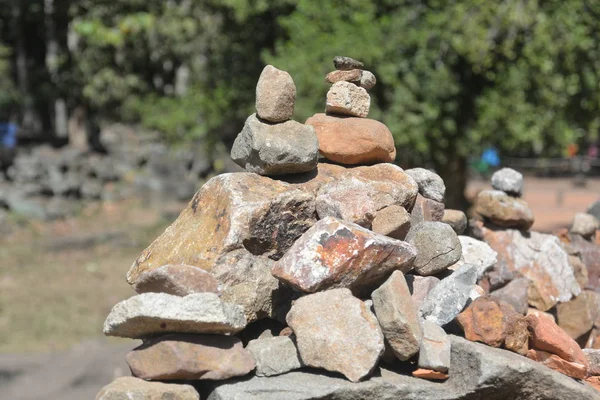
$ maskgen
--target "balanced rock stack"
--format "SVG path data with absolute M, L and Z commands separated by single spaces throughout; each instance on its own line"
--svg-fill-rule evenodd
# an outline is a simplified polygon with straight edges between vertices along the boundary
M 462 234 L 467 220 L 462 212 L 444 210 L 445 183 L 433 172 L 418 168 L 405 171 L 392 163 L 396 150 L 382 145 L 391 135 L 383 124 L 365 118 L 318 114 L 303 125 L 290 121 L 293 99 L 289 75 L 268 65 L 261 76 L 257 93 L 257 114 L 250 117 L 235 143 L 232 156 L 249 171 L 215 176 L 198 191 L 174 223 L 142 253 L 127 272 L 127 280 L 139 294 L 114 306 L 104 325 L 105 334 L 144 340 L 126 358 L 134 377 L 121 378 L 101 389 L 98 400 L 175 398 L 182 399 L 363 399 L 388 398 L 417 399 L 480 399 L 493 392 L 514 399 L 599 398 L 597 391 L 553 370 L 581 379 L 600 371 L 599 354 L 583 352 L 576 342 L 545 313 L 550 302 L 565 304 L 581 292 L 567 254 L 556 237 L 535 242 L 513 254 L 499 247 L 512 243 L 491 239 L 493 234 L 516 235 L 512 230 L 489 227 L 489 219 L 471 224 L 488 243 Z M 335 58 L 338 71 L 360 70 L 356 61 Z M 304 142 L 309 152 L 294 155 Z M 534 232 L 524 234 L 520 240 L 533 240 Z M 316 162 L 318 151 L 329 162 Z M 529 310 L 529 305 L 540 304 L 540 311 Z M 552 274 L 562 274 L 556 283 Z

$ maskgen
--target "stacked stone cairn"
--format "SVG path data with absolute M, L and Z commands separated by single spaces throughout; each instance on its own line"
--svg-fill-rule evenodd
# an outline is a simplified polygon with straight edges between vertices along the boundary
M 103 327 L 106 335 L 144 340 L 125 357 L 134 377 L 119 378 L 99 391 L 98 400 L 175 398 L 180 399 L 442 399 L 512 398 L 517 399 L 600 398 L 597 391 L 600 353 L 579 348 L 580 332 L 596 329 L 596 291 L 583 290 L 586 267 L 575 244 L 563 244 L 558 237 L 528 231 L 534 218 L 522 198 L 522 176 L 513 170 L 500 170 L 492 180 L 494 190 L 480 193 L 476 207 L 478 217 L 468 224 L 464 212 L 444 209 L 445 182 L 436 173 L 420 168 L 404 170 L 394 164 L 395 150 L 391 133 L 383 123 L 368 119 L 369 89 L 376 80 L 358 61 L 338 56 L 326 81 L 333 84 L 328 94 L 325 114 L 317 114 L 301 124 L 292 120 L 296 86 L 288 73 L 267 65 L 257 84 L 256 114 L 249 117 L 232 150 L 232 158 L 248 171 L 215 176 L 199 190 L 174 223 L 139 256 L 126 275 L 137 295 L 115 305 Z M 589 307 L 585 326 L 573 319 L 574 310 L 561 317 L 561 307 L 579 307 L 583 302 Z M 579 216 L 572 235 L 582 230 Z M 582 240 L 591 243 L 588 226 Z

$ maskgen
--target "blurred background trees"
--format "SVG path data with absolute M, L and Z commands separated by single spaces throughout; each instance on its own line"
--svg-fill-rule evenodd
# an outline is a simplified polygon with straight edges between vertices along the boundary
M 492 145 L 505 154 L 525 156 L 554 156 L 562 154 L 569 143 L 587 143 L 597 140 L 600 126 L 600 3 L 590 0 L 507 0 L 499 3 L 480 0 L 445 1 L 337 0 L 328 1 L 254 0 L 0 0 L 0 120 L 15 119 L 29 138 L 66 144 L 69 119 L 83 116 L 94 127 L 106 121 L 122 121 L 160 132 L 169 141 L 176 144 L 191 140 L 203 140 L 209 145 L 230 144 L 254 106 L 254 87 L 263 66 L 268 62 L 291 73 L 299 90 L 295 118 L 300 121 L 323 109 L 327 87 L 322 78 L 333 68 L 331 60 L 334 55 L 347 55 L 361 60 L 379 79 L 372 93 L 372 117 L 387 123 L 393 133 L 399 150 L 397 162 L 402 166 L 419 165 L 435 168 L 447 181 L 449 207 L 463 207 L 467 160 Z

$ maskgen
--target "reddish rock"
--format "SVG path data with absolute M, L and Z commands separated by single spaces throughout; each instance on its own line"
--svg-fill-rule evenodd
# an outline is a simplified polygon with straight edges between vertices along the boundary
M 414 226 L 420 222 L 429 221 L 442 221 L 444 214 L 444 205 L 442 202 L 438 202 L 434 200 L 423 197 L 421 194 L 418 194 L 413 208 L 411 212 L 411 225 Z
M 504 342 L 506 336 L 507 326 L 506 318 L 499 304 L 489 297 L 479 297 L 472 302 L 463 312 L 458 315 L 457 321 L 462 328 L 465 334 L 465 338 L 471 341 L 478 341 L 489 345 L 493 347 L 500 347 Z
M 360 83 L 361 78 L 362 74 L 362 70 L 358 69 L 354 69 L 350 70 L 345 70 L 347 71 L 337 70 L 333 71 L 327 74 L 325 78 L 325 82 L 332 84 L 341 81 L 356 83 Z
M 153 270 L 167 264 L 185 264 L 195 266 L 207 271 L 212 269 L 219 257 L 231 251 L 244 248 L 256 255 L 263 255 L 275 259 L 280 258 L 297 238 L 316 222 L 314 195 L 293 189 L 286 183 L 251 173 L 220 174 L 206 183 L 196 194 L 174 223 L 144 251 L 133 264 L 127 275 L 127 279 L 130 284 L 135 284 L 142 273 Z
M 595 389 L 599 391 L 600 391 L 600 376 L 591 376 L 586 378 L 585 377 L 584 381 Z
M 533 213 L 526 202 L 522 199 L 510 196 L 504 192 L 496 190 L 484 190 L 479 193 L 476 202 L 476 212 L 499 226 L 510 228 L 516 228 L 526 230 L 530 228 L 534 221 Z
M 327 217 L 316 224 L 297 240 L 283 258 L 274 264 L 272 274 L 283 282 L 301 291 L 311 293 L 332 288 L 349 288 L 356 293 L 367 294 L 382 283 L 394 270 L 407 271 L 411 269 L 416 255 L 416 249 L 407 243 L 376 234 L 357 225 Z
M 578 363 L 587 366 L 587 360 L 584 353 L 576 342 L 550 318 L 540 313 L 541 314 L 531 314 L 526 317 L 528 323 L 531 336 L 531 347 L 536 350 L 540 350 L 555 354 L 567 361 Z
M 417 378 L 432 380 L 444 380 L 448 379 L 449 375 L 448 374 L 432 370 L 420 368 L 412 372 L 412 375 Z
M 406 236 L 411 226 L 411 217 L 404 207 L 397 205 L 392 205 L 378 211 L 373 220 L 371 229 L 376 233 L 396 239 L 403 240 Z
M 522 355 L 525 355 L 529 349 L 529 336 L 528 325 L 526 319 L 519 314 L 519 318 L 515 318 L 511 321 L 509 323 L 507 328 L 504 346 L 506 349 Z
M 198 267 L 182 264 L 178 265 L 166 265 L 142 274 L 132 288 L 138 293 L 145 293 L 149 292 L 164 293 L 180 296 L 185 296 L 192 293 L 210 292 L 219 294 L 219 284 L 215 278 L 205 271 Z
M 256 367 L 253 358 L 243 347 L 242 342 L 237 338 L 232 336 L 171 334 L 147 340 L 143 344 L 127 354 L 126 360 L 133 374 L 139 378 L 155 380 L 196 380 L 201 379 L 222 380 L 237 376 L 242 376 L 247 374 Z
M 363 118 L 330 116 L 323 114 L 316 114 L 307 120 L 305 124 L 314 126 L 317 135 L 321 154 L 331 161 L 348 165 L 382 163 L 394 162 L 396 155 L 396 149 L 391 132 L 384 124 L 375 120 Z
M 586 366 L 575 362 L 569 362 L 554 354 L 543 351 L 531 349 L 527 352 L 526 356 L 535 361 L 539 362 L 556 371 L 568 376 L 578 379 L 584 379 L 587 375 L 587 371 Z
M 329 114 L 338 114 L 365 118 L 368 116 L 370 105 L 370 96 L 365 89 L 349 82 L 339 81 L 334 83 L 327 94 L 326 111 Z
M 598 316 L 598 306 L 596 298 L 596 294 L 590 291 L 584 291 L 579 296 L 568 302 L 557 305 L 557 316 L 558 324 L 572 339 L 577 339 L 591 330 Z

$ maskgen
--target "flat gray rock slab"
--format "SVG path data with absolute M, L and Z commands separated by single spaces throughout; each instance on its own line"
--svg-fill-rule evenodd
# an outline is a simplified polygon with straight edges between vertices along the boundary
M 297 348 L 292 339 L 288 336 L 279 336 L 275 337 L 252 340 L 245 349 L 250 352 L 256 363 L 256 375 L 261 376 L 270 376 L 279 375 L 302 367 Z
M 591 388 L 529 359 L 511 352 L 471 342 L 459 337 L 450 336 L 452 365 L 449 379 L 442 383 L 435 383 L 399 374 L 380 368 L 375 376 L 366 381 L 353 383 L 336 376 L 297 371 L 275 377 L 254 377 L 250 379 L 228 381 L 215 387 L 208 396 L 208 400 L 322 400 L 326 399 L 337 400 L 377 399 L 392 400 L 503 400 L 511 399 L 528 400 L 550 400 L 563 399 L 596 400 L 600 398 L 598 392 Z
M 222 302 L 215 293 L 199 293 L 181 297 L 160 293 L 144 293 L 123 301 L 114 306 L 104 324 L 104 333 L 108 336 L 115 336 L 131 338 L 141 338 L 168 333 L 213 333 L 218 334 L 235 333 L 243 329 L 246 325 L 246 320 L 242 307 Z

